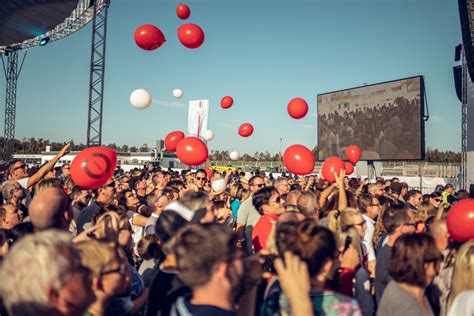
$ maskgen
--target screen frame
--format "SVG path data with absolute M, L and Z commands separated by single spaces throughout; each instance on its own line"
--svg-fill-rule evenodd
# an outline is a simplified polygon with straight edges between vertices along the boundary
M 420 80 L 420 130 L 421 128 L 420 134 L 421 158 L 405 159 L 373 159 L 369 160 L 360 158 L 360 161 L 421 161 L 425 160 L 426 149 L 425 146 L 425 93 L 424 75 L 418 75 L 409 77 L 392 80 L 359 86 L 322 93 L 317 94 L 316 98 L 317 110 L 316 120 L 317 122 L 317 150 L 318 162 L 320 155 L 320 138 L 319 109 L 320 105 L 318 101 L 320 96 L 336 93 L 344 91 L 348 91 L 372 86 L 381 85 L 389 83 L 417 78 L 421 79 Z M 345 157 L 343 157 L 342 160 L 346 161 Z

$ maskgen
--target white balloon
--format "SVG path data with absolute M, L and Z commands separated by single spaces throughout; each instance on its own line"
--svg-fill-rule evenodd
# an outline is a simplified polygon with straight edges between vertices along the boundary
M 214 133 L 210 130 L 206 130 L 203 134 L 203 138 L 207 141 L 212 141 L 214 137 Z
M 213 181 L 212 180 L 211 186 L 215 193 L 219 194 L 225 191 L 227 184 L 224 178 L 219 178 Z
M 173 96 L 179 99 L 180 98 L 183 96 L 183 91 L 180 89 L 174 89 L 173 92 Z
M 231 160 L 235 160 L 234 161 L 239 159 L 239 153 L 236 151 L 232 151 L 230 154 L 230 156 Z
M 132 105 L 134 107 L 141 110 L 148 108 L 151 105 L 152 99 L 151 95 L 145 90 L 143 89 L 136 89 L 131 93 L 130 98 L 130 102 Z

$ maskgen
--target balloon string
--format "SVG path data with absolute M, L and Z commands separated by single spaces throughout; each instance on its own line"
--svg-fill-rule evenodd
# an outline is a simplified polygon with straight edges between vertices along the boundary
M 201 124 L 200 120 L 201 116 L 200 111 L 198 111 L 198 128 L 197 135 L 198 139 L 200 136 L 200 131 L 201 125 L 199 124 Z M 202 103 L 203 102 L 199 101 L 199 107 L 201 110 L 202 106 Z

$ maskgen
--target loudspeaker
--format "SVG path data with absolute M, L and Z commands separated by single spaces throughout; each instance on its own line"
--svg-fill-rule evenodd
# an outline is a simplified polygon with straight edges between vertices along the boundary
M 474 184 L 470 184 L 470 198 L 474 198 Z
M 460 44 L 455 47 L 455 62 L 456 62 L 460 61 L 461 57 L 462 44 Z
M 465 54 L 469 73 L 472 80 L 474 77 L 474 48 L 472 39 L 474 36 L 474 30 L 471 30 L 471 25 L 474 25 L 474 0 L 458 0 L 459 11 L 460 17 L 461 27 L 464 49 Z
M 462 66 L 456 66 L 454 67 L 453 68 L 453 72 L 454 82 L 455 86 L 456 94 L 460 102 L 462 102 Z

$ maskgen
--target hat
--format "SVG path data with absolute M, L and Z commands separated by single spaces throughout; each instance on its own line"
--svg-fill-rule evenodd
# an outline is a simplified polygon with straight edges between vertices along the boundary
M 402 190 L 402 185 L 403 187 L 402 183 L 396 182 L 392 182 L 390 186 L 391 192 L 396 194 L 400 194 Z

